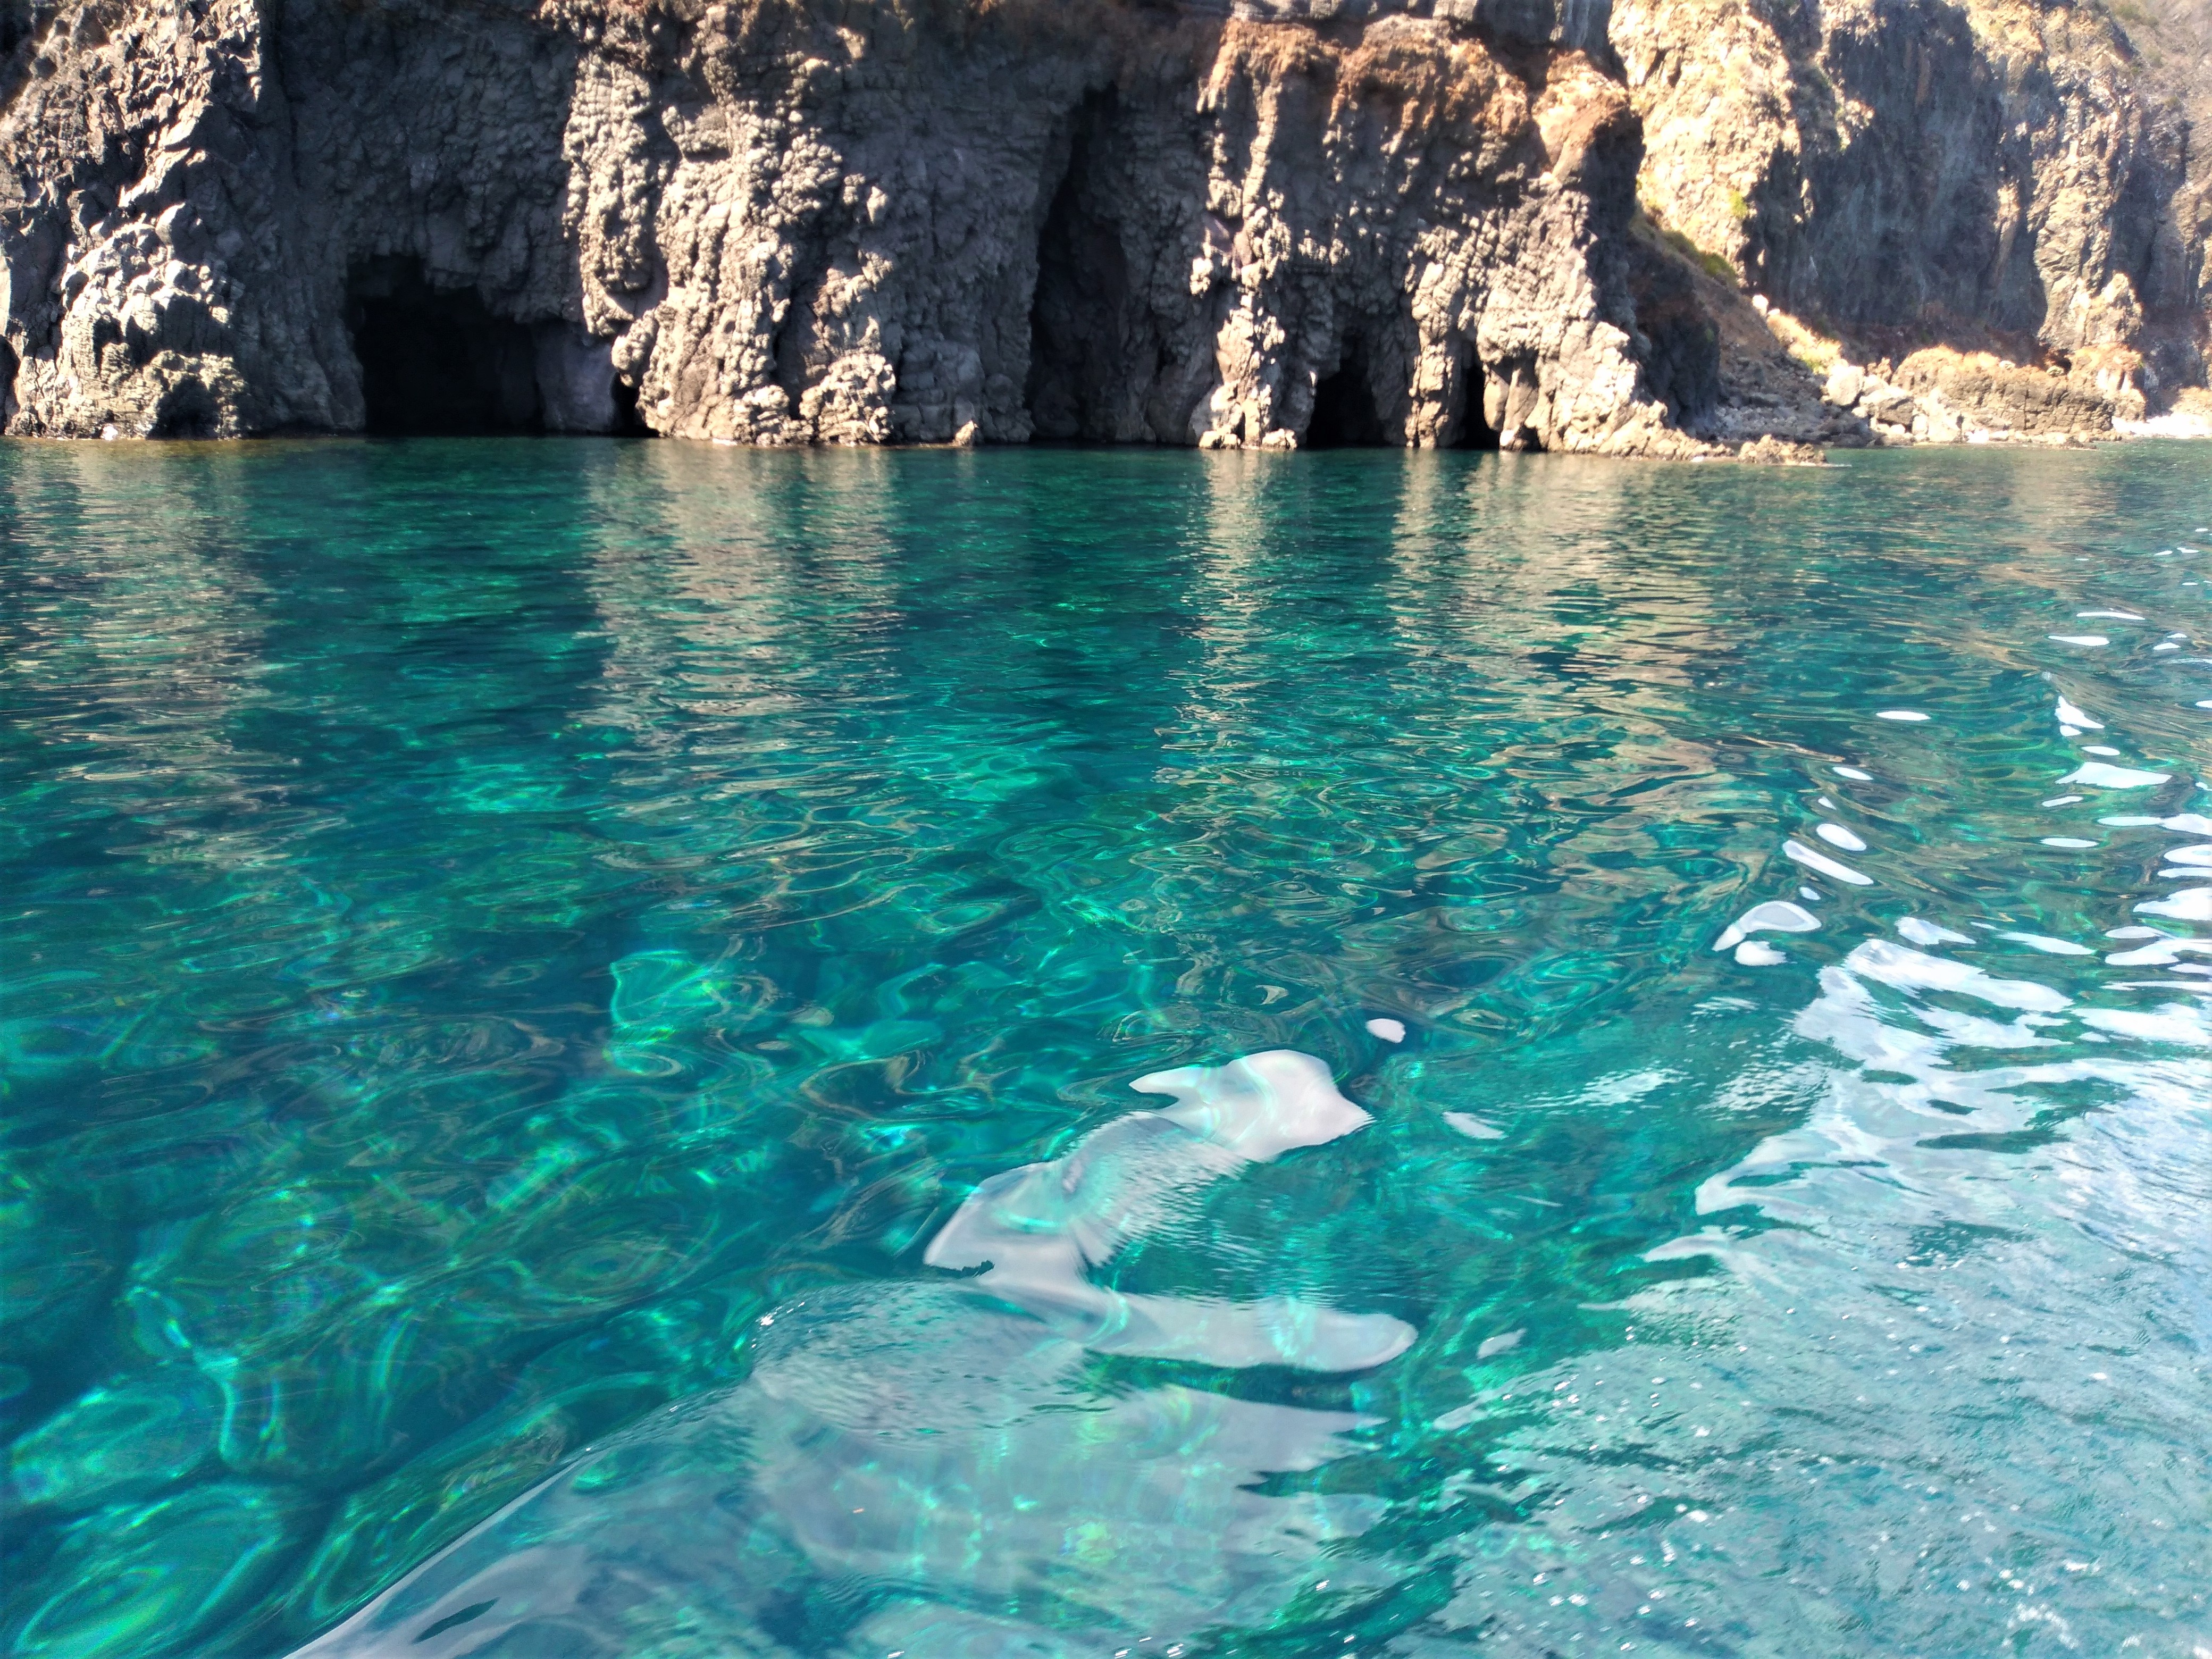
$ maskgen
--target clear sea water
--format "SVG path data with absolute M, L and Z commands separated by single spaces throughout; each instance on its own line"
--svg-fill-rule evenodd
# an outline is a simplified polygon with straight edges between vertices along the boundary
M 2202 447 L 1865 454 L 1813 471 L 1349 452 L 1288 457 L 1094 452 L 755 453 L 664 443 L 483 441 L 0 447 L 0 963 L 5 1096 L 4 1641 L 35 1659 L 366 1654 L 532 1659 L 1194 1655 L 2204 1656 L 2212 1646 L 2212 469 Z

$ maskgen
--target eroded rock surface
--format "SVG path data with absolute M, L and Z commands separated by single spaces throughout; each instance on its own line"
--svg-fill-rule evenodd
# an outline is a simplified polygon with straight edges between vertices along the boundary
M 1640 187 L 1645 213 L 1712 266 L 1790 314 L 1812 319 L 1856 347 L 1861 362 L 1941 343 L 2025 374 L 2000 394 L 1986 385 L 1962 400 L 1956 365 L 1944 368 L 1946 406 L 1971 429 L 2001 435 L 2096 425 L 2100 431 L 2205 377 L 2207 276 L 2204 213 L 2190 177 L 2197 145 L 2187 114 L 2160 93 L 2117 21 L 2100 5 L 2021 0 L 1828 0 L 1794 6 L 1759 0 L 1620 0 L 1610 30 L 1647 142 Z M 2074 384 L 2045 396 L 2047 369 Z M 1910 390 L 1933 390 L 1933 365 Z
M 1830 3 L 1783 20 L 1723 0 L 1252 0 L 1170 8 L 1109 0 L 783 0 L 438 4 L 426 0 L 39 0 L 14 21 L 0 131 L 0 412 L 15 434 L 219 436 L 292 430 L 635 430 L 747 443 L 1018 442 L 1038 437 L 1283 448 L 1330 442 L 1526 447 L 1620 454 L 1694 454 L 1771 433 L 1794 443 L 1880 441 L 1874 415 L 1822 398 L 1827 368 L 1761 339 L 1741 285 L 1844 330 L 1926 346 L 1960 320 L 2112 376 L 2090 426 L 2203 378 L 2204 235 L 2172 206 L 2188 169 L 2187 124 L 2135 96 L 2101 12 L 1990 0 L 1893 12 Z M 1970 422 L 2005 399 L 1947 368 L 1918 387 Z

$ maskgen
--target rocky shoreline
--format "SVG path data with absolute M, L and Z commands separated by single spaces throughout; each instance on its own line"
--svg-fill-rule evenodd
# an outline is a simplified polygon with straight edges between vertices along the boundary
M 1165 7 L 1098 0 L 751 0 L 751 3 L 428 3 L 426 0 L 38 0 L 12 38 L 0 127 L 0 416 L 15 436 L 221 437 L 313 431 L 628 431 L 751 444 L 1020 443 L 1037 437 L 1281 450 L 1333 443 L 1487 447 L 1662 458 L 1734 454 L 1750 443 L 2075 442 L 2194 429 L 2208 353 L 2208 210 L 2191 186 L 2191 130 L 2123 74 L 2125 37 L 2095 4 L 1803 8 L 1786 18 L 1735 0 L 1503 0 Z

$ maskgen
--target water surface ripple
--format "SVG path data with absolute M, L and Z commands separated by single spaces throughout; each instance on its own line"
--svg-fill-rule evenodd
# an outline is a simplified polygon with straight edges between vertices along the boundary
M 1293 457 L 1067 452 L 761 454 L 669 444 L 494 441 L 0 447 L 0 1088 L 4 1088 L 0 1634 L 17 1656 L 724 1659 L 726 1656 L 1910 1655 L 2212 1652 L 2212 492 L 2201 450 L 1867 454 L 1822 472 L 1350 452 Z

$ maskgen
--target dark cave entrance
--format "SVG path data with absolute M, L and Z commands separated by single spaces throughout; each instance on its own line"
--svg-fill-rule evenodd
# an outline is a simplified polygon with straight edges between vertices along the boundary
M 438 289 L 429 285 L 417 260 L 378 260 L 356 270 L 349 284 L 348 321 L 362 377 L 366 432 L 376 435 L 465 435 L 541 433 L 545 428 L 538 379 L 536 343 L 530 325 L 492 315 L 473 289 Z
M 1456 343 L 1456 368 L 1445 410 L 1409 404 L 1410 394 L 1390 410 L 1377 392 L 1376 354 L 1370 342 L 1390 324 L 1372 322 L 1354 328 L 1341 344 L 1337 368 L 1316 380 L 1304 448 L 1394 447 L 1416 444 L 1438 431 L 1431 417 L 1443 413 L 1443 429 L 1452 434 L 1446 448 L 1466 451 L 1494 451 L 1499 447 L 1498 434 L 1484 419 L 1486 374 L 1469 343 Z M 1384 385 L 1395 384 L 1406 369 L 1384 375 Z M 1395 356 L 1387 347 L 1382 355 L 1387 363 Z
M 1637 332 L 1644 337 L 1642 355 L 1647 386 L 1672 411 L 1679 425 L 1692 432 L 1701 428 L 1721 398 L 1719 331 L 1699 295 L 1698 284 L 1705 280 L 1645 225 L 1628 243 L 1628 274 Z
M 214 398 L 199 380 L 189 378 L 174 386 L 161 398 L 146 435 L 154 439 L 204 440 L 220 436 L 220 415 Z
M 1376 393 L 1371 357 L 1363 339 L 1356 334 L 1344 345 L 1338 367 L 1316 383 L 1304 444 L 1306 448 L 1395 447 L 1409 440 L 1386 419 Z M 1470 357 L 1459 377 L 1457 431 L 1448 447 L 1458 450 L 1497 450 L 1499 435 L 1483 421 L 1483 375 L 1480 363 Z
M 1336 370 L 1317 381 L 1304 447 L 1314 449 L 1385 447 L 1392 444 L 1376 398 L 1365 352 L 1356 341 L 1345 344 Z
M 1499 434 L 1487 424 L 1484 417 L 1485 377 L 1480 362 L 1471 356 L 1461 376 L 1463 400 L 1456 435 L 1449 447 L 1452 449 L 1468 451 L 1497 451 L 1499 447 Z
M 614 416 L 613 436 L 643 437 L 654 435 L 639 411 L 640 386 L 634 381 L 618 377 L 613 381 L 611 394 Z
M 1035 438 L 1042 440 L 1110 441 L 1118 436 L 1109 390 L 1123 376 L 1124 325 L 1131 289 L 1120 222 L 1102 214 L 1091 181 L 1117 106 L 1111 88 L 1087 95 L 1073 118 L 1067 164 L 1039 234 L 1037 274 L 1030 319 L 1030 352 L 1026 397 Z

